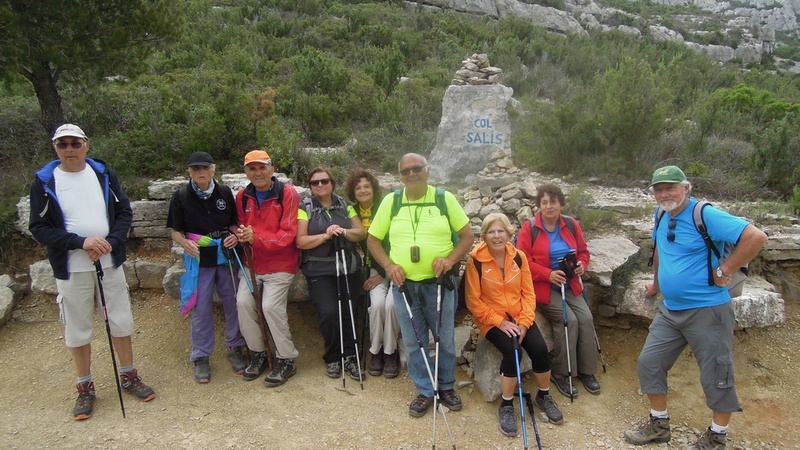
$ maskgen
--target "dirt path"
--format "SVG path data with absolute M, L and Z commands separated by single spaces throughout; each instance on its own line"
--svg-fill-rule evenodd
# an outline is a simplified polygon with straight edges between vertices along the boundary
M 212 361 L 212 382 L 206 386 L 194 383 L 188 356 L 189 321 L 177 314 L 175 301 L 160 293 L 134 292 L 136 362 L 145 381 L 155 387 L 158 397 L 150 403 L 139 403 L 126 395 L 127 420 L 121 419 L 103 323 L 96 322 L 93 370 L 99 396 L 92 419 L 82 422 L 72 421 L 71 410 L 75 397 L 73 367 L 63 344 L 62 330 L 55 307 L 48 300 L 25 299 L 15 312 L 15 319 L 0 330 L 0 434 L 3 448 L 97 448 L 123 449 L 164 447 L 185 448 L 278 448 L 428 449 L 431 445 L 432 413 L 419 420 L 408 416 L 407 407 L 415 392 L 405 370 L 396 380 L 368 376 L 361 391 L 357 382 L 348 380 L 344 391 L 339 380 L 327 379 L 320 356 L 322 343 L 310 304 L 291 304 L 290 321 L 299 351 L 298 374 L 282 387 L 267 389 L 260 380 L 247 383 L 230 370 L 219 337 Z M 800 315 L 798 304 L 787 305 L 789 320 L 785 326 L 737 333 L 735 347 L 737 384 L 744 412 L 733 417 L 729 449 L 800 449 Z M 609 366 L 607 374 L 597 374 L 604 392 L 595 398 L 583 390 L 574 403 L 555 393 L 567 421 L 561 427 L 546 424 L 537 410 L 542 446 L 547 449 L 629 449 L 621 433 L 647 415 L 646 399 L 637 394 L 636 359 L 647 330 L 598 329 Z M 673 439 L 669 444 L 644 448 L 679 448 L 708 426 L 710 417 L 698 385 L 697 366 L 687 351 L 670 374 Z M 464 401 L 463 411 L 446 414 L 459 449 L 509 449 L 522 447 L 522 437 L 506 438 L 497 429 L 496 404 L 485 403 L 478 391 L 467 385 L 458 389 Z M 437 447 L 451 448 L 439 415 Z M 457 369 L 457 381 L 469 381 L 464 371 Z M 529 447 L 537 448 L 529 422 Z M 525 388 L 534 389 L 530 380 Z

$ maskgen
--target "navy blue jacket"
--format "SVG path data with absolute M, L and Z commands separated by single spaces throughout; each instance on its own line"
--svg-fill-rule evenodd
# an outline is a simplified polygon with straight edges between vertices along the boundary
M 86 237 L 66 231 L 64 219 L 55 191 L 54 169 L 60 165 L 60 160 L 54 160 L 36 172 L 30 192 L 30 214 L 29 229 L 36 241 L 47 246 L 48 257 L 56 279 L 69 279 L 68 258 L 68 250 L 82 249 Z M 112 247 L 112 257 L 115 267 L 119 267 L 126 261 L 126 238 L 133 221 L 133 215 L 129 200 L 121 189 L 118 179 L 104 161 L 86 158 L 87 164 L 94 170 L 103 192 L 109 223 L 109 233 L 105 238 Z

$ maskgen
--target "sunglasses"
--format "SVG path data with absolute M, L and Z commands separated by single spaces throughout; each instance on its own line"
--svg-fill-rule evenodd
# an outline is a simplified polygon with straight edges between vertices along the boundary
M 411 167 L 400 170 L 401 175 L 403 176 L 407 176 L 411 174 L 413 172 L 414 174 L 418 174 L 422 172 L 426 167 L 427 166 L 414 166 L 412 167 Z
M 81 148 L 85 143 L 86 142 L 78 141 L 74 141 L 69 143 L 65 142 L 60 142 L 55 144 L 55 146 L 59 149 L 65 149 L 70 146 L 75 149 Z
M 322 186 L 326 186 L 332 181 L 328 178 L 324 179 L 313 180 L 309 181 L 310 186 L 316 187 L 322 185 Z
M 668 223 L 668 226 L 667 239 L 669 243 L 673 243 L 675 240 L 676 236 L 673 230 L 676 228 L 677 222 L 675 219 L 670 219 Z

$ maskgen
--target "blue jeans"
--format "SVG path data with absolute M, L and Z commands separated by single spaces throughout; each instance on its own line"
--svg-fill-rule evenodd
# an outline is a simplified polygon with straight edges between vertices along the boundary
M 433 283 L 427 284 L 406 280 L 404 284 L 408 287 L 408 295 L 411 302 L 410 308 L 413 316 L 413 324 L 407 308 L 408 304 L 396 285 L 392 287 L 395 305 L 395 309 L 402 333 L 409 373 L 419 394 L 429 397 L 435 395 L 431 378 L 435 371 L 435 361 L 427 352 L 429 341 L 429 330 L 436 332 L 437 314 L 436 309 L 438 285 Z M 441 320 L 439 356 L 438 390 L 452 390 L 455 383 L 455 349 L 454 336 L 455 292 L 444 289 L 441 304 Z M 420 351 L 419 341 L 426 352 Z M 426 367 L 427 359 L 431 376 Z

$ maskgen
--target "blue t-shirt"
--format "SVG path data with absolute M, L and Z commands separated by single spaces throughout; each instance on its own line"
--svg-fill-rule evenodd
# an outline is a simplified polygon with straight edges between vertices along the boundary
M 560 269 L 558 262 L 558 260 L 564 257 L 571 249 L 564 239 L 561 237 L 559 224 L 557 223 L 556 229 L 552 232 L 545 227 L 546 233 L 549 239 L 549 253 L 551 269 L 558 270 Z
M 664 305 L 670 310 L 681 310 L 722 305 L 731 300 L 727 287 L 708 286 L 708 249 L 694 224 L 693 210 L 698 201 L 691 197 L 686 207 L 676 218 L 676 227 L 670 230 L 668 224 L 672 218 L 667 212 L 661 217 L 661 221 L 653 236 L 657 246 L 658 256 L 658 279 L 660 289 L 665 298 Z M 736 243 L 747 225 L 746 221 L 713 207 L 708 207 L 703 210 L 703 216 L 710 238 L 722 254 L 725 242 Z M 719 260 L 712 254 L 712 270 L 719 266 Z M 674 242 L 668 242 L 667 235 L 669 231 L 675 232 Z

